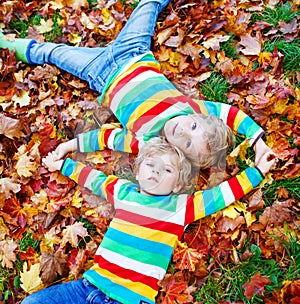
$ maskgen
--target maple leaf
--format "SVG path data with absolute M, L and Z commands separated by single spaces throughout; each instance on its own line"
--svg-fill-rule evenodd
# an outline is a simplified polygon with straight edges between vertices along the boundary
M 44 284 L 49 284 L 55 281 L 56 280 L 58 275 L 62 276 L 63 275 L 67 273 L 66 270 L 67 270 L 66 263 L 66 256 L 60 251 L 58 251 L 54 253 L 44 252 L 42 254 L 40 266 L 41 279 Z
M 195 266 L 199 261 L 199 260 L 202 256 L 203 255 L 196 250 L 197 249 L 190 248 L 184 243 L 178 241 L 178 244 L 174 251 L 173 258 L 174 261 L 180 261 L 176 264 L 176 268 L 181 269 L 179 270 L 187 269 L 191 271 L 195 271 Z
M 61 247 L 63 247 L 68 243 L 70 243 L 71 244 L 73 248 L 77 248 L 79 239 L 79 237 L 83 238 L 87 236 L 88 236 L 88 234 L 87 229 L 82 225 L 85 225 L 81 222 L 76 222 L 75 224 L 67 226 L 62 232 L 63 236 L 61 243 L 60 242 Z
M 271 283 L 271 279 L 269 277 L 265 276 L 261 276 L 260 273 L 256 273 L 255 275 L 250 278 L 250 281 L 242 285 L 242 287 L 245 291 L 245 295 L 248 299 L 252 299 L 253 295 L 255 294 L 260 295 L 264 295 L 264 286 Z
M 39 275 L 40 271 L 40 263 L 37 263 L 31 266 L 29 270 L 27 270 L 27 263 L 26 261 L 23 265 L 23 270 L 24 271 L 20 272 L 21 288 L 26 292 L 30 294 L 39 290 L 43 287 L 43 284 L 41 279 Z
M 175 278 L 172 278 L 167 285 L 166 290 L 166 294 L 162 302 L 162 304 L 170 304 L 179 303 L 177 304 L 189 303 L 191 299 L 188 294 L 184 293 L 188 286 L 187 282 L 176 282 Z
M 51 31 L 54 24 L 55 23 L 51 20 L 53 19 L 49 19 L 46 21 L 43 19 L 40 20 L 40 25 L 37 25 L 35 26 L 37 30 L 40 34 L 43 34 Z
M 59 230 L 58 226 L 53 226 L 49 231 L 45 232 L 44 236 L 40 244 L 40 249 L 42 253 L 45 252 L 53 252 L 54 250 L 54 245 L 60 244 L 59 243 L 61 239 L 58 235 L 60 232 L 60 228 Z
M 9 138 L 13 139 L 14 138 L 19 138 L 24 136 L 24 134 L 22 131 L 23 126 L 20 120 L 11 118 L 4 115 L 5 114 L 0 113 L 0 134 L 2 134 Z
M 21 189 L 20 183 L 17 183 L 10 178 L 1 178 L 0 181 L 0 194 L 3 194 L 6 199 L 11 198 L 11 193 L 18 193 Z M 1 207 L 1 203 L 0 205 Z
M 19 246 L 12 240 L 2 240 L 4 241 L 0 241 L 0 258 L 2 267 L 12 268 L 14 267 L 13 263 L 16 259 L 16 255 L 14 252 L 14 250 Z

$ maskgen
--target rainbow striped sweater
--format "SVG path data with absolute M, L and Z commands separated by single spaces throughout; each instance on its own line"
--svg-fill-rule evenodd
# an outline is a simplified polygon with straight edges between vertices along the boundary
M 200 113 L 207 115 L 214 115 L 220 118 L 235 132 L 246 136 L 252 145 L 264 132 L 252 119 L 243 112 L 237 108 L 226 104 L 199 100 L 194 100 L 182 94 L 160 71 L 160 66 L 151 53 L 148 53 L 133 63 L 126 66 L 120 71 L 109 81 L 101 97 L 101 102 L 110 108 L 122 126 L 107 126 L 77 135 L 79 151 L 84 152 L 91 152 L 107 148 L 118 151 L 122 151 L 132 153 L 138 153 L 139 147 L 146 141 L 155 136 L 159 136 L 166 121 L 176 116 Z
M 63 174 L 94 193 L 104 198 L 115 207 L 115 215 L 95 255 L 94 266 L 84 273 L 83 277 L 112 298 L 122 303 L 133 304 L 154 303 L 159 288 L 158 281 L 163 279 L 170 261 L 174 247 L 183 234 L 185 226 L 190 223 L 222 209 L 243 196 L 260 183 L 263 177 L 257 168 L 248 168 L 240 174 L 209 190 L 198 191 L 194 195 L 184 194 L 164 196 L 147 196 L 139 193 L 138 185 L 115 176 L 107 176 L 103 173 L 67 158 L 61 170 Z

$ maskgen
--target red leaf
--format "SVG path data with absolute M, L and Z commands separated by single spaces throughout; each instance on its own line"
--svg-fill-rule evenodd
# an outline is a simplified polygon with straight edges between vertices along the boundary
M 252 298 L 254 294 L 260 295 L 264 295 L 264 286 L 272 282 L 271 281 L 270 278 L 266 276 L 260 276 L 260 273 L 256 273 L 255 275 L 251 277 L 250 281 L 242 285 L 244 286 L 242 286 L 245 291 L 245 293 L 244 293 L 247 298 L 250 299 Z

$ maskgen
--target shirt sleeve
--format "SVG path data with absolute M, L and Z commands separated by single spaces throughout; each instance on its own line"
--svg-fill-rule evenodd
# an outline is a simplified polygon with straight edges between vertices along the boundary
M 231 128 L 235 132 L 244 135 L 249 139 L 249 143 L 253 146 L 260 137 L 264 134 L 264 130 L 251 118 L 241 110 L 234 106 L 229 105 L 224 103 L 207 101 L 196 100 L 197 104 L 200 106 L 200 110 L 202 114 L 209 115 L 214 115 L 218 117 L 223 120 L 225 124 Z
M 223 182 L 219 185 L 208 190 L 197 191 L 194 195 L 188 196 L 186 219 L 186 225 L 194 221 L 207 216 L 216 212 L 226 207 L 235 201 L 241 198 L 248 193 L 261 182 L 264 178 L 258 169 L 254 167 L 255 168 L 248 168 L 239 174 L 233 177 L 228 180 Z
M 92 130 L 84 133 L 82 133 L 77 136 L 79 151 L 82 152 L 93 152 L 105 149 L 106 148 L 116 151 L 118 151 L 137 154 L 138 152 L 139 141 L 137 139 L 134 133 L 125 129 L 119 127 L 115 127 L 114 125 L 103 126 L 99 129 Z
M 95 194 L 100 196 L 105 199 L 109 202 L 113 204 L 114 202 L 113 200 L 114 188 L 119 178 L 113 175 L 106 176 L 103 172 L 91 168 L 91 167 L 87 166 L 82 163 L 75 161 L 69 158 L 66 158 L 61 169 L 62 174 L 76 182 L 79 185 L 85 188 L 91 190 Z

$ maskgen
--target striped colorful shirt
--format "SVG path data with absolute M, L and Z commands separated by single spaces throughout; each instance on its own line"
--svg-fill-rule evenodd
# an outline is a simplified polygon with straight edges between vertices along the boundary
M 122 303 L 130 304 L 155 303 L 155 298 L 159 290 L 158 281 L 164 279 L 174 248 L 184 232 L 184 228 L 190 223 L 220 210 L 246 194 L 262 181 L 262 176 L 257 168 L 248 168 L 240 174 L 209 190 L 198 191 L 193 195 L 185 194 L 162 196 L 149 196 L 139 193 L 138 185 L 112 175 L 110 176 L 67 158 L 62 166 L 62 173 L 80 185 L 90 190 L 95 194 L 101 196 L 114 205 L 115 215 L 95 255 L 94 266 L 84 273 L 84 277 L 110 297 Z
M 160 71 L 160 65 L 150 52 L 137 61 L 123 69 L 115 75 L 113 79 L 109 81 L 105 92 L 101 95 L 103 104 L 109 107 L 120 122 L 121 126 L 105 125 L 104 127 L 84 133 L 78 135 L 78 141 L 79 151 L 84 152 L 91 152 L 108 148 L 114 150 L 132 153 L 138 153 L 139 147 L 146 141 L 153 137 L 160 136 L 164 125 L 168 120 L 176 116 L 200 113 L 207 115 L 214 115 L 222 119 L 233 131 L 246 136 L 252 145 L 264 132 L 253 120 L 238 108 L 222 103 L 199 100 L 194 100 L 182 94 Z

